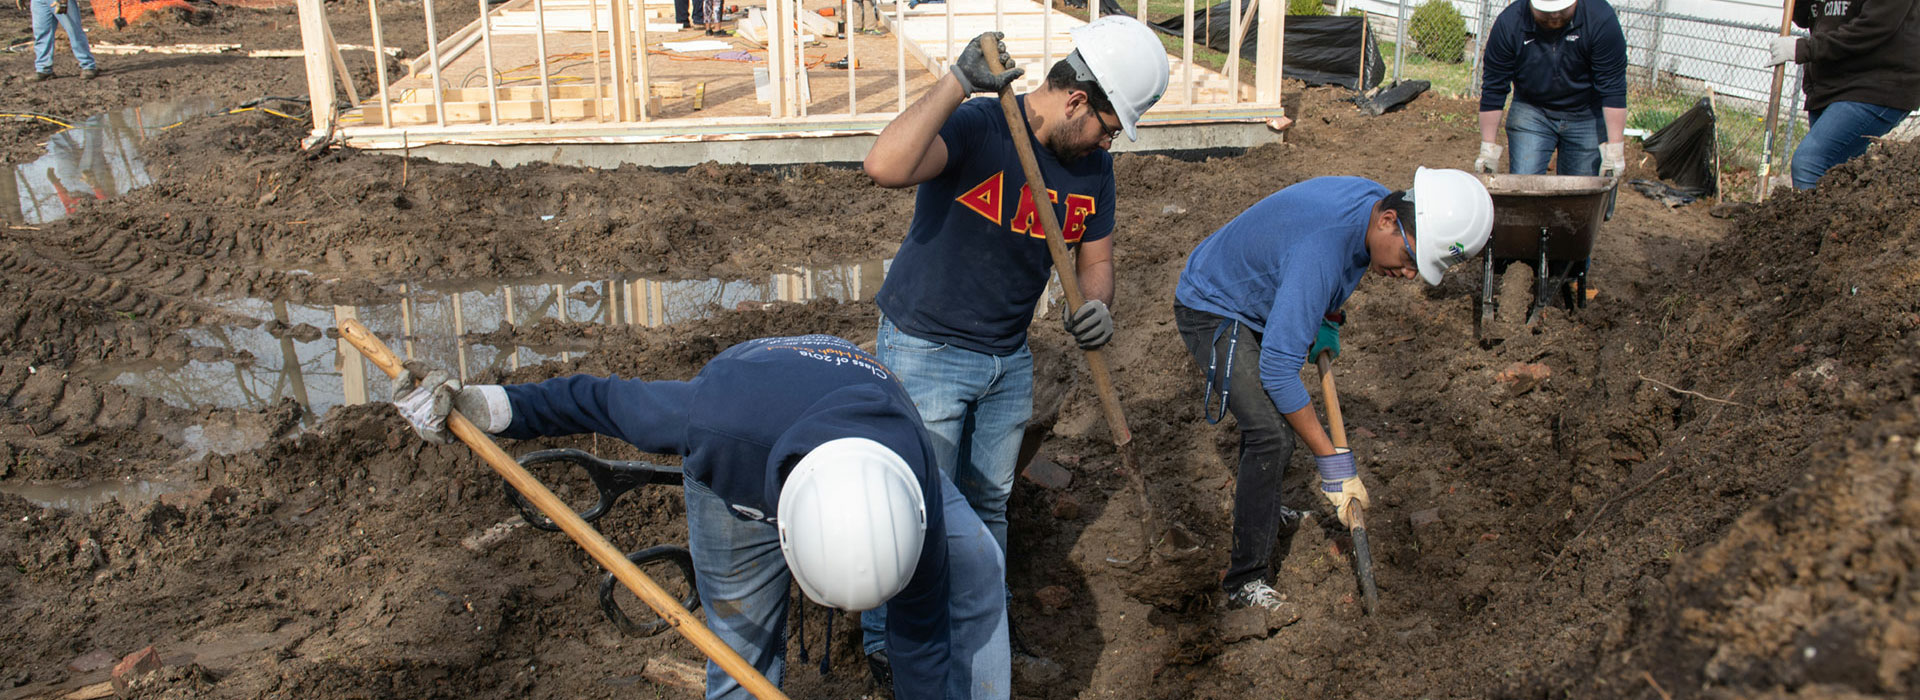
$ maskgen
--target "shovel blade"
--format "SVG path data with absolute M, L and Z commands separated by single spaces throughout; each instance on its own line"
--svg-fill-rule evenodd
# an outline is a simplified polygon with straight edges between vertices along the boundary
M 1354 546 L 1355 568 L 1362 589 L 1365 613 L 1369 616 L 1376 616 L 1379 597 L 1374 575 L 1369 536 L 1365 526 L 1358 526 L 1350 530 Z

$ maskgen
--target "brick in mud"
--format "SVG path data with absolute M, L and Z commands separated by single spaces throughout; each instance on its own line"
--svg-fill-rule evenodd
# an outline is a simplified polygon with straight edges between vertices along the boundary
M 1226 644 L 1231 644 L 1248 639 L 1265 639 L 1271 632 L 1267 611 L 1258 605 L 1229 611 L 1222 616 L 1216 626 L 1222 642 Z
M 141 677 L 160 669 L 162 665 L 161 659 L 154 647 L 149 646 L 123 658 L 113 669 L 111 676 L 111 684 L 116 694 L 124 696 L 128 694 L 131 683 Z
M 1072 482 L 1072 473 L 1049 460 L 1042 458 L 1035 458 L 1022 473 L 1025 478 L 1036 485 L 1052 490 L 1065 490 Z
M 1081 512 L 1081 505 L 1078 500 L 1069 494 L 1061 494 L 1055 501 L 1052 512 L 1055 519 L 1063 521 L 1071 521 L 1079 519 Z

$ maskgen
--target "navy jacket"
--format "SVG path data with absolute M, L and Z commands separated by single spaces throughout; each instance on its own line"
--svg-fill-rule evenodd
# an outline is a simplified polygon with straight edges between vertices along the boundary
M 819 444 L 842 437 L 865 437 L 881 443 L 903 457 L 918 478 L 926 504 L 927 529 L 919 561 L 907 587 L 889 601 L 888 640 L 897 697 L 935 697 L 945 692 L 949 653 L 948 580 L 941 483 L 929 441 L 911 398 L 887 368 L 846 340 L 826 335 L 758 339 L 736 345 L 715 357 L 690 381 L 647 381 L 580 375 L 506 387 L 513 418 L 502 436 L 516 439 L 594 433 L 621 439 L 648 453 L 682 455 L 684 476 L 709 487 L 742 518 L 775 523 L 780 486 L 798 460 Z
M 1614 9 L 1604 0 L 1578 0 L 1572 20 L 1560 30 L 1548 31 L 1534 23 L 1528 0 L 1517 0 L 1500 13 L 1487 37 L 1483 63 L 1483 81 L 1480 112 L 1503 110 L 1511 87 L 1514 99 L 1566 118 L 1601 117 L 1601 108 L 1626 108 L 1626 40 Z

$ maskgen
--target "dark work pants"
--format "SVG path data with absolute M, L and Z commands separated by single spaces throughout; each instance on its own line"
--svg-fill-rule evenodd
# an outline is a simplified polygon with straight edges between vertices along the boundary
M 1270 580 L 1270 562 L 1283 517 L 1281 484 L 1294 444 L 1293 432 L 1263 387 L 1259 375 L 1261 336 L 1242 324 L 1234 324 L 1234 334 L 1220 333 L 1216 343 L 1216 329 L 1233 320 L 1174 304 L 1175 324 L 1204 378 L 1210 365 L 1225 373 L 1229 345 L 1233 347 L 1232 374 L 1223 381 L 1216 376 L 1209 402 L 1216 407 L 1222 383 L 1229 389 L 1227 407 L 1237 420 L 1241 436 L 1233 506 L 1232 548 L 1223 586 L 1230 593 L 1252 579 Z

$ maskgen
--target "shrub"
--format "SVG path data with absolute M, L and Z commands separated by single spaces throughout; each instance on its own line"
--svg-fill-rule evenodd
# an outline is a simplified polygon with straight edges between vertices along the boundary
M 1287 14 L 1295 16 L 1323 16 L 1328 14 L 1321 0 L 1288 0 Z
M 1464 19 L 1450 0 L 1430 0 L 1417 8 L 1411 17 L 1408 32 L 1421 55 L 1433 60 L 1449 63 L 1459 63 L 1463 61 L 1467 37 Z
M 1344 14 L 1343 16 L 1356 17 L 1366 17 L 1366 12 L 1357 8 L 1349 8 Z

